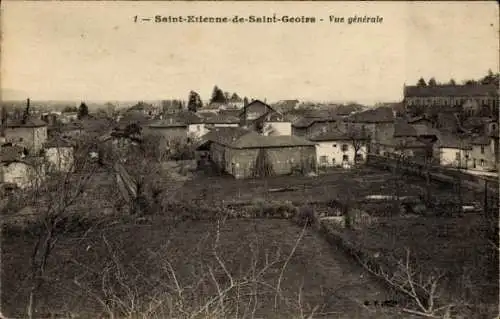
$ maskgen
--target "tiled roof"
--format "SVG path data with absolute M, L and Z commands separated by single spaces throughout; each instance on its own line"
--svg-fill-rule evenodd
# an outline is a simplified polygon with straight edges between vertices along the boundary
M 31 128 L 47 126 L 47 123 L 37 118 L 27 118 L 26 121 L 10 119 L 7 120 L 6 127 L 10 128 L 31 127 Z
M 493 85 L 440 85 L 436 86 L 427 86 L 423 87 L 415 86 L 406 86 L 404 89 L 404 93 L 405 97 L 438 97 L 445 96 L 452 97 L 485 96 L 485 95 L 498 96 L 498 88 Z
M 220 128 L 215 128 L 205 135 L 201 139 L 214 142 L 228 147 L 241 149 L 248 148 L 258 148 L 281 147 L 313 146 L 316 144 L 295 136 L 264 136 L 252 131 L 238 127 L 222 127 Z
M 412 126 L 414 129 L 416 133 L 416 136 L 435 136 L 437 135 L 437 131 L 431 127 L 425 124 L 412 124 Z
M 143 112 L 136 110 L 128 110 L 123 116 L 120 120 L 120 122 L 129 124 L 132 123 L 143 123 L 148 121 L 149 117 L 144 114 Z
M 272 110 L 275 110 L 270 105 L 266 103 L 261 101 L 262 100 L 255 99 L 257 100 L 254 100 L 248 104 L 240 110 L 240 115 L 242 115 L 245 111 L 245 110 L 253 105 L 260 104 L 267 107 L 268 108 Z
M 369 139 L 368 135 L 360 131 L 354 131 L 350 132 L 344 131 L 337 129 L 332 129 L 327 131 L 318 133 L 319 134 L 314 135 L 309 138 L 312 141 L 329 141 L 350 140 L 367 140 Z
M 148 127 L 153 128 L 166 128 L 183 127 L 187 127 L 188 124 L 178 119 L 172 118 L 168 118 L 161 120 L 157 120 L 147 125 Z
M 473 145 L 489 145 L 490 143 L 490 138 L 486 136 L 476 136 L 471 138 L 471 142 L 469 142 Z
M 179 122 L 183 122 L 187 124 L 198 124 L 202 122 L 202 118 L 193 112 L 189 111 L 182 111 L 184 112 L 180 112 L 174 115 L 173 118 L 176 118 Z
M 206 115 L 201 118 L 201 122 L 203 123 L 210 124 L 237 124 L 240 122 L 240 118 L 235 116 L 228 115 L 216 114 L 213 115 L 209 114 L 211 115 Z
M 362 105 L 356 104 L 350 104 L 346 105 L 339 105 L 337 106 L 333 109 L 334 111 L 337 115 L 349 115 L 352 113 L 362 111 L 364 107 Z
M 443 113 L 438 113 L 438 117 L 437 121 L 440 128 L 443 128 L 448 130 L 455 131 L 459 129 L 460 125 L 456 115 L 452 113 L 445 112 Z
M 238 127 L 220 127 L 212 129 L 209 133 L 202 136 L 202 140 L 208 141 L 215 142 L 222 145 L 228 146 L 238 139 L 242 136 L 247 134 L 256 133 L 252 131 Z
M 388 107 L 380 107 L 364 111 L 357 113 L 352 114 L 348 119 L 353 122 L 366 123 L 385 123 L 394 121 L 394 117 L 393 110 Z
M 309 127 L 313 124 L 315 123 L 336 122 L 343 120 L 341 117 L 336 117 L 331 115 L 327 117 L 306 117 L 300 118 L 292 124 L 293 127 L 298 128 L 305 128 Z
M 432 136 L 436 136 L 437 132 L 430 127 L 424 124 L 411 124 L 407 123 L 404 119 L 395 119 L 395 126 L 394 137 L 411 137 Z
M 23 147 L 14 145 L 12 146 L 8 145 L 10 146 L 1 146 L 0 149 L 0 162 L 4 163 L 16 161 L 21 160 L 24 156 L 24 149 Z
M 241 112 L 241 110 L 237 109 L 226 109 L 224 110 L 220 110 L 219 113 L 222 116 L 233 116 L 238 117 Z
M 387 138 L 383 141 L 382 141 L 377 144 L 394 147 L 413 148 L 424 148 L 428 146 L 424 143 L 413 138 L 401 137 L 393 137 L 395 136 Z
M 231 146 L 235 148 L 261 148 L 284 147 L 314 146 L 315 144 L 302 138 L 295 136 L 291 135 L 273 136 L 265 136 L 254 133 L 252 134 L 248 134 L 241 137 L 235 142 Z
M 468 139 L 459 137 L 455 134 L 443 131 L 438 131 L 437 135 L 438 137 L 437 143 L 438 147 L 443 148 L 448 148 L 461 149 L 465 150 L 471 148 L 471 146 Z

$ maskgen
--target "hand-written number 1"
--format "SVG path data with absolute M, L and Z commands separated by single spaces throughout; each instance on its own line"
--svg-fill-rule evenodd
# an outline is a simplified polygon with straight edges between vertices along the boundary
M 134 21 L 136 24 L 137 20 L 138 16 L 136 16 L 138 15 L 134 16 Z

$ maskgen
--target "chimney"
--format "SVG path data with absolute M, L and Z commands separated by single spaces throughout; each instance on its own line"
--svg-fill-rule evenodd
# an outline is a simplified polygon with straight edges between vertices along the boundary
M 30 98 L 27 98 L 27 102 L 25 111 L 23 115 L 22 122 L 24 124 L 25 124 L 29 116 L 30 100 Z

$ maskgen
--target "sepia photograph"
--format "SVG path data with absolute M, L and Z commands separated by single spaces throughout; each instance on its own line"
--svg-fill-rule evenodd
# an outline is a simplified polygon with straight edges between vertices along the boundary
M 499 5 L 494 1 L 6 1 L 0 3 L 0 222 L 0 319 L 28 318 L 135 319 L 420 319 L 499 319 L 499 132 L 500 52 Z

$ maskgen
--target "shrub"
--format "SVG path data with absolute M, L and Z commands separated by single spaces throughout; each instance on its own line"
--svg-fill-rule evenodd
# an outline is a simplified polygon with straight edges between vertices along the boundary
M 304 225 L 310 226 L 314 224 L 315 222 L 315 213 L 313 207 L 309 205 L 306 205 L 299 207 L 297 216 L 295 219 L 296 223 L 300 226 L 306 226 Z

